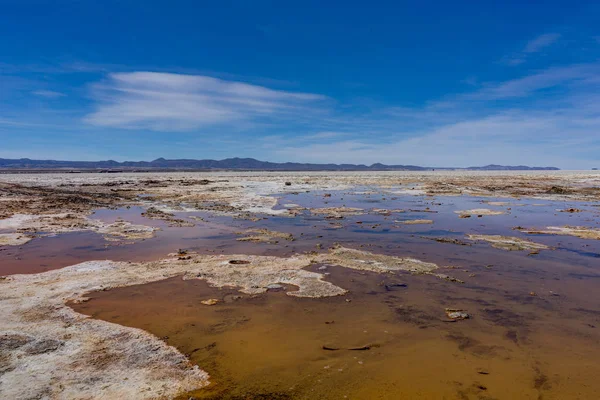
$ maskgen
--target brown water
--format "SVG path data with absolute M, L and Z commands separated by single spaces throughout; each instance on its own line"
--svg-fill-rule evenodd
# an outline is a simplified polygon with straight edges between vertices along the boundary
M 456 285 L 430 278 L 403 275 L 385 276 L 330 267 L 330 281 L 351 290 L 347 296 L 324 299 L 299 299 L 277 292 L 256 296 L 240 295 L 235 289 L 213 289 L 200 281 L 185 281 L 177 278 L 155 283 L 94 294 L 91 301 L 73 307 L 78 311 L 100 319 L 147 330 L 189 355 L 191 360 L 210 373 L 213 384 L 207 389 L 185 395 L 201 399 L 232 398 L 369 399 L 373 398 L 522 399 L 598 399 L 600 384 L 594 379 L 600 370 L 597 360 L 600 355 L 597 312 L 575 310 L 565 296 L 535 297 L 507 295 L 506 291 Z M 444 307 L 463 308 L 473 314 L 473 319 L 447 323 Z M 222 299 L 223 303 L 208 307 L 199 302 L 210 298 Z M 391 283 L 405 283 L 407 287 L 392 287 Z M 350 350 L 369 346 L 369 350 Z
M 37 272 L 91 259 L 152 260 L 180 248 L 206 253 L 289 255 L 337 243 L 374 252 L 413 257 L 455 268 L 441 271 L 465 280 L 463 285 L 430 277 L 405 274 L 381 275 L 328 266 L 328 280 L 350 291 L 346 296 L 321 299 L 294 298 L 279 290 L 256 296 L 241 295 L 237 290 L 212 288 L 202 281 L 184 281 L 180 278 L 91 294 L 91 301 L 73 306 L 77 311 L 104 320 L 147 330 L 179 349 L 211 375 L 211 386 L 181 399 L 290 399 L 600 399 L 600 299 L 600 242 L 564 236 L 526 235 L 510 229 L 516 225 L 535 227 L 570 225 L 599 227 L 598 208 L 590 204 L 550 202 L 511 200 L 526 206 L 490 206 L 475 198 L 390 197 L 382 194 L 365 195 L 336 192 L 324 199 L 322 192 L 288 196 L 280 201 L 310 207 L 338 206 L 421 210 L 384 216 L 372 213 L 332 221 L 305 213 L 295 218 L 272 217 L 256 222 L 209 216 L 192 228 L 170 228 L 160 221 L 148 221 L 139 216 L 140 210 L 98 211 L 97 217 L 108 221 L 118 216 L 135 223 L 158 224 L 162 229 L 155 238 L 127 246 L 107 246 L 100 236 L 93 234 L 72 234 L 36 240 L 17 249 L 1 249 L 0 273 Z M 437 236 L 464 239 L 464 233 L 498 234 L 525 237 L 556 248 L 529 257 L 528 252 L 507 252 L 483 243 L 461 246 L 433 241 Z M 273 244 L 238 242 L 235 232 L 256 226 L 294 234 L 296 241 Z M 508 209 L 508 215 L 461 219 L 452 211 L 476 208 Z M 443 309 L 462 308 L 473 316 L 466 321 L 448 322 Z M 398 225 L 395 221 L 409 219 L 434 219 L 434 225 Z M 574 206 L 587 211 L 573 214 L 554 211 Z M 208 297 L 223 300 L 213 307 L 200 304 Z M 343 229 L 332 229 L 331 222 L 342 223 Z

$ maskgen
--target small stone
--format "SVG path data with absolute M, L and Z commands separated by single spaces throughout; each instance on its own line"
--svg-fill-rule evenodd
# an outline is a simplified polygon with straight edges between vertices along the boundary
M 201 301 L 202 304 L 210 306 L 217 304 L 220 301 L 217 299 L 213 299 L 215 298 Z
M 448 318 L 452 320 L 460 320 L 469 319 L 471 316 L 463 310 L 459 309 L 453 309 L 447 308 L 445 311 Z

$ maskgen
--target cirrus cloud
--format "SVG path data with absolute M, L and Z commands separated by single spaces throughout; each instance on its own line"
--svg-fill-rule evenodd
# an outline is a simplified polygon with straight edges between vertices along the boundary
M 557 33 L 547 33 L 538 36 L 531 40 L 527 42 L 523 49 L 519 52 L 512 55 L 504 58 L 504 62 L 509 65 L 514 66 L 522 64 L 528 60 L 526 59 L 533 54 L 541 52 L 556 42 L 561 38 L 561 35 Z
M 328 99 L 320 94 L 302 93 L 270 89 L 265 87 L 240 82 L 224 80 L 206 76 L 151 72 L 110 73 L 107 81 L 93 86 L 93 97 L 98 103 L 96 110 L 85 117 L 85 121 L 93 125 L 122 128 L 173 131 L 190 130 L 207 126 L 242 121 L 253 123 L 260 122 L 269 122 L 275 119 L 284 119 L 291 114 L 296 114 Z

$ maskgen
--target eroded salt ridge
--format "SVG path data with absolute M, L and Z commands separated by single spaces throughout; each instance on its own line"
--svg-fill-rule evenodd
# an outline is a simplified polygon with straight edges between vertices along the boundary
M 550 226 L 544 229 L 529 229 L 520 227 L 515 228 L 521 231 L 530 234 L 539 234 L 560 235 L 573 236 L 584 239 L 591 239 L 600 240 L 600 229 L 596 229 L 588 227 L 580 226 L 564 226 L 562 227 Z
M 138 225 L 122 220 L 118 220 L 112 223 L 106 223 L 100 220 L 88 218 L 82 215 L 67 213 L 59 214 L 47 214 L 39 215 L 17 214 L 5 219 L 0 219 L 0 229 L 11 230 L 17 231 L 10 236 L 4 235 L 5 239 L 4 242 L 0 237 L 0 245 L 21 245 L 38 236 L 42 236 L 50 234 L 87 231 L 92 231 L 101 234 L 108 241 L 118 241 L 126 239 L 133 240 L 138 240 L 147 239 L 153 237 L 158 228 L 142 225 Z M 41 235 L 37 232 L 43 232 Z
M 546 250 L 550 248 L 543 244 L 537 243 L 529 240 L 511 236 L 493 235 L 471 234 L 467 235 L 470 240 L 477 241 L 486 241 L 496 248 L 510 251 L 519 250 L 528 250 L 533 251 Z
M 454 211 L 454 213 L 459 214 L 460 217 L 481 216 L 489 216 L 506 214 L 506 212 L 505 211 L 501 211 L 482 208 L 477 209 L 465 210 L 460 210 Z

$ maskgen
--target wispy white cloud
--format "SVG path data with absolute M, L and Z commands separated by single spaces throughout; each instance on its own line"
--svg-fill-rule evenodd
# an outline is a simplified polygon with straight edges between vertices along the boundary
M 600 139 L 593 134 L 600 131 L 600 118 L 591 118 L 582 124 L 583 116 L 574 121 L 571 114 L 553 117 L 550 113 L 532 116 L 520 113 L 514 113 L 456 123 L 421 132 L 418 136 L 391 141 L 379 142 L 364 140 L 347 140 L 329 143 L 318 143 L 307 146 L 279 148 L 275 150 L 278 157 L 285 160 L 341 163 L 348 162 L 369 164 L 379 162 L 391 164 L 462 167 L 472 165 L 483 165 L 491 163 L 537 165 L 557 165 L 561 167 L 588 168 L 593 165 L 593 160 L 579 156 L 579 153 L 588 153 L 593 149 L 600 151 Z
M 504 63 L 514 66 L 522 64 L 527 61 L 527 60 L 532 54 L 539 53 L 558 41 L 561 37 L 561 35 L 557 33 L 547 33 L 538 36 L 531 40 L 527 42 L 522 50 L 509 56 L 508 56 L 503 59 Z
M 90 124 L 109 127 L 171 131 L 190 130 L 196 132 L 201 128 L 217 126 L 226 130 L 239 129 L 228 150 L 230 155 L 239 151 L 239 138 L 243 138 L 245 154 L 276 161 L 293 161 L 410 164 L 437 166 L 464 166 L 489 163 L 543 165 L 588 168 L 597 160 L 594 151 L 600 151 L 600 62 L 549 68 L 515 79 L 497 82 L 481 82 L 470 92 L 447 96 L 418 107 L 393 106 L 371 103 L 365 107 L 334 101 L 322 95 L 276 90 L 262 86 L 198 75 L 144 72 L 111 74 L 106 81 L 94 86 L 93 97 L 97 102 L 96 109 L 84 119 Z
M 600 64 L 582 64 L 563 67 L 555 67 L 533 73 L 524 77 L 503 82 L 486 84 L 482 89 L 465 96 L 466 98 L 490 100 L 525 97 L 541 91 L 546 91 L 553 88 L 564 87 L 570 85 L 585 85 L 591 83 L 596 82 L 600 76 Z
M 526 45 L 523 51 L 525 53 L 537 53 L 556 42 L 561 36 L 560 34 L 556 33 L 546 33 L 548 34 L 543 34 L 529 41 Z
M 331 131 L 322 131 L 324 132 L 320 132 L 310 135 L 304 136 L 304 139 L 311 140 L 316 140 L 327 139 L 338 138 L 347 135 L 347 133 Z
M 370 114 L 361 126 L 372 124 L 376 131 L 357 138 L 299 145 L 285 144 L 274 150 L 279 158 L 319 162 L 339 162 L 409 164 L 436 166 L 464 166 L 491 163 L 541 165 L 554 165 L 565 168 L 589 168 L 597 162 L 600 151 L 600 64 L 584 64 L 539 71 L 531 75 L 509 81 L 484 84 L 482 88 L 469 93 L 453 96 L 416 108 L 398 107 L 388 108 L 377 118 Z
M 96 110 L 85 118 L 86 122 L 95 125 L 137 129 L 166 130 L 189 130 L 218 124 L 244 121 L 255 122 L 265 118 L 272 119 L 284 118 L 288 115 L 301 113 L 327 99 L 323 95 L 269 89 L 262 86 L 239 82 L 219 79 L 207 76 L 149 72 L 111 73 L 107 81 L 94 87 L 94 97 L 99 103 Z
M 32 92 L 34 95 L 42 97 L 51 98 L 58 98 L 66 96 L 65 94 L 60 92 L 47 90 L 37 90 Z

